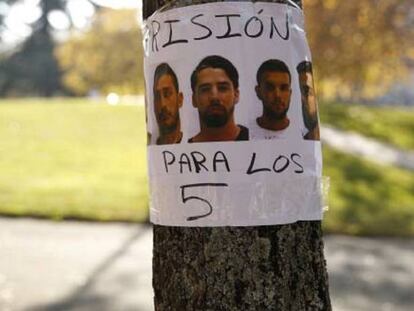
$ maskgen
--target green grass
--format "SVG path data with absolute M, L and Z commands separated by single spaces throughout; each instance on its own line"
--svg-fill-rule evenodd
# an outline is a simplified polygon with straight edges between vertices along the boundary
M 414 149 L 414 109 L 410 108 L 382 107 L 373 107 L 358 105 L 328 103 L 321 103 L 320 108 L 321 124 L 329 124 L 344 130 L 354 131 L 381 141 L 392 144 L 403 149 Z
M 146 219 L 148 214 L 148 196 L 147 192 L 144 111 L 143 107 L 127 106 L 109 106 L 97 103 L 93 104 L 87 103 L 83 100 L 53 100 L 47 103 L 43 100 L 0 101 L 0 214 L 15 216 L 24 215 L 57 219 L 77 218 L 95 220 L 110 220 L 141 221 Z
M 0 101 L 0 215 L 35 216 L 53 219 L 80 219 L 110 221 L 141 221 L 146 219 L 148 214 L 148 196 L 147 191 L 144 107 L 124 106 L 111 106 L 87 103 L 83 100 L 56 100 L 48 102 L 44 100 Z M 325 148 L 324 153 L 324 175 L 331 177 L 329 211 L 325 214 L 324 227 L 327 232 L 373 235 L 414 235 L 414 174 L 400 169 L 373 164 L 364 160 Z M 344 114 L 347 119 L 343 123 L 354 123 Z
M 324 228 L 329 232 L 363 235 L 398 235 L 403 236 L 414 235 L 414 173 L 387 166 L 380 166 L 353 156 L 334 151 L 328 148 L 324 148 L 324 175 L 330 177 L 329 210 L 325 213 Z

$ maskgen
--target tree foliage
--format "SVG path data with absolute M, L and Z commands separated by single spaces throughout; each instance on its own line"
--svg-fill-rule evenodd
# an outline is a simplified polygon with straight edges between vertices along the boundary
M 31 25 L 32 33 L 11 55 L 0 57 L 0 95 L 20 94 L 31 95 L 51 95 L 62 92 L 66 88 L 79 95 L 83 95 L 94 88 L 102 91 L 139 92 L 143 89 L 142 76 L 142 62 L 141 35 L 134 11 L 124 11 L 116 12 L 107 10 L 97 11 L 92 27 L 87 31 L 73 36 L 54 53 L 55 45 L 53 38 L 53 30 L 47 18 L 50 12 L 57 10 L 65 12 L 68 0 L 40 0 L 42 16 Z M 414 64 L 414 8 L 411 4 L 412 0 L 376 0 L 354 1 L 326 0 L 304 0 L 308 37 L 311 46 L 320 94 L 327 96 L 342 97 L 367 97 L 379 95 L 406 73 L 407 63 Z M 0 9 L 0 42 L 5 16 Z M 23 0 L 0 0 L 0 4 L 12 5 Z M 62 68 L 64 73 L 63 86 L 60 81 Z M 151 1 L 144 9 L 153 6 L 155 2 Z
M 66 4 L 66 0 L 42 0 L 39 4 L 42 13 L 38 20 L 31 24 L 32 31 L 31 35 L 27 38 L 16 48 L 14 52 L 0 60 L 0 95 L 24 95 L 49 96 L 63 91 L 60 81 L 60 70 L 53 52 L 55 44 L 52 35 L 52 27 L 48 19 L 49 14 L 54 10 L 65 11 Z M 13 0 L 2 1 L 10 5 L 20 2 Z M 4 18 L 1 18 L 0 23 L 4 28 Z
M 307 31 L 319 80 L 319 88 L 325 91 L 325 95 L 329 95 L 350 97 L 378 95 L 403 74 L 406 67 L 407 58 L 414 56 L 408 53 L 414 48 L 414 12 L 411 0 L 375 0 L 353 1 L 327 0 L 305 0 Z
M 75 34 L 58 48 L 56 54 L 64 74 L 63 79 L 65 86 L 78 95 L 84 95 L 91 90 L 98 90 L 102 92 L 139 93 L 143 88 L 142 75 L 142 37 L 135 10 L 117 10 L 103 9 L 97 13 L 91 27 L 87 32 Z
M 37 29 L 22 45 L 22 46 L 17 52 L 0 62 L 0 95 L 13 96 L 27 95 L 38 96 L 50 96 L 62 90 L 60 82 L 60 71 L 53 53 L 54 43 L 49 33 Z

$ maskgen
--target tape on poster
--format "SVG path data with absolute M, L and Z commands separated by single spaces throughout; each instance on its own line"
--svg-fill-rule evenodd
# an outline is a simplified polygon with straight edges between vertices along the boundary
M 284 224 L 302 220 L 320 220 L 322 216 L 322 200 L 321 177 L 322 163 L 317 106 L 314 90 L 311 57 L 306 38 L 302 11 L 298 8 L 276 3 L 220 2 L 174 9 L 164 12 L 157 12 L 147 19 L 144 28 L 147 124 L 149 141 L 150 214 L 152 223 L 173 226 L 248 226 Z

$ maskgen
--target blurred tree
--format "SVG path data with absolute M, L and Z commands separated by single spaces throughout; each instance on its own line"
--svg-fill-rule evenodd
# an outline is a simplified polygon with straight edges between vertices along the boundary
M 64 14 L 67 18 L 71 26 L 72 24 L 71 16 L 68 10 L 68 6 L 69 0 L 40 0 L 38 4 L 41 14 L 34 22 L 26 23 L 31 29 L 30 35 L 21 43 L 16 45 L 13 50 L 0 58 L 0 96 L 14 95 L 51 96 L 55 94 L 64 93 L 65 90 L 61 82 L 61 74 L 59 66 L 54 53 L 55 45 L 55 41 L 53 37 L 55 30 L 51 23 L 51 16 L 59 12 Z M 3 8 L 0 12 L 0 43 L 4 32 L 7 27 L 5 22 L 8 9 L 14 5 L 25 4 L 24 0 L 0 0 L 0 4 Z M 89 2 L 96 8 L 98 7 L 91 0 L 83 0 Z
M 104 9 L 97 13 L 90 29 L 86 33 L 75 34 L 58 48 L 56 54 L 64 74 L 63 80 L 66 87 L 78 95 L 84 95 L 91 90 L 98 90 L 105 93 L 111 92 L 128 93 L 143 93 L 143 84 L 142 59 L 143 51 L 141 42 L 142 34 L 137 19 L 136 10 L 116 10 Z
M 60 79 L 60 74 L 57 62 L 53 55 L 54 43 L 49 33 L 37 29 L 23 44 L 21 49 L 7 58 L 0 62 L 0 95 L 26 95 L 49 96 L 61 90 Z
M 392 83 L 403 74 L 408 51 L 414 47 L 414 25 L 412 0 L 376 0 L 354 1 L 324 0 L 305 0 L 307 27 L 308 35 L 316 69 L 319 80 L 319 87 L 325 94 L 340 97 L 357 98 L 361 96 L 368 97 L 381 94 Z
M 27 95 L 50 96 L 57 92 L 62 91 L 60 80 L 60 71 L 56 59 L 53 54 L 54 46 L 54 42 L 52 36 L 52 27 L 48 18 L 49 14 L 53 11 L 65 11 L 66 0 L 44 0 L 39 3 L 42 13 L 39 19 L 32 24 L 32 33 L 16 50 L 16 52 L 5 58 L 0 63 L 0 95 Z M 6 1 L 11 4 L 19 1 Z

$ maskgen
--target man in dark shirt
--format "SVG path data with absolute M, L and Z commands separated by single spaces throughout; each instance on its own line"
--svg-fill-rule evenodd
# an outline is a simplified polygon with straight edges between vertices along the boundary
M 183 135 L 181 129 L 179 110 L 182 106 L 183 102 L 183 95 L 179 90 L 179 86 L 177 77 L 175 73 L 167 63 L 163 63 L 158 65 L 155 71 L 154 78 L 153 92 L 154 96 L 154 111 L 159 129 L 159 136 L 156 142 L 157 145 L 180 143 Z
M 234 109 L 239 100 L 239 78 L 237 70 L 231 62 L 220 56 L 208 56 L 200 62 L 192 74 L 191 79 L 191 85 L 193 93 L 192 98 L 193 106 L 198 109 L 200 125 L 200 132 L 189 140 L 190 143 L 195 142 L 228 141 L 240 141 L 249 139 L 249 132 L 247 128 L 241 125 L 236 124 L 234 116 Z

